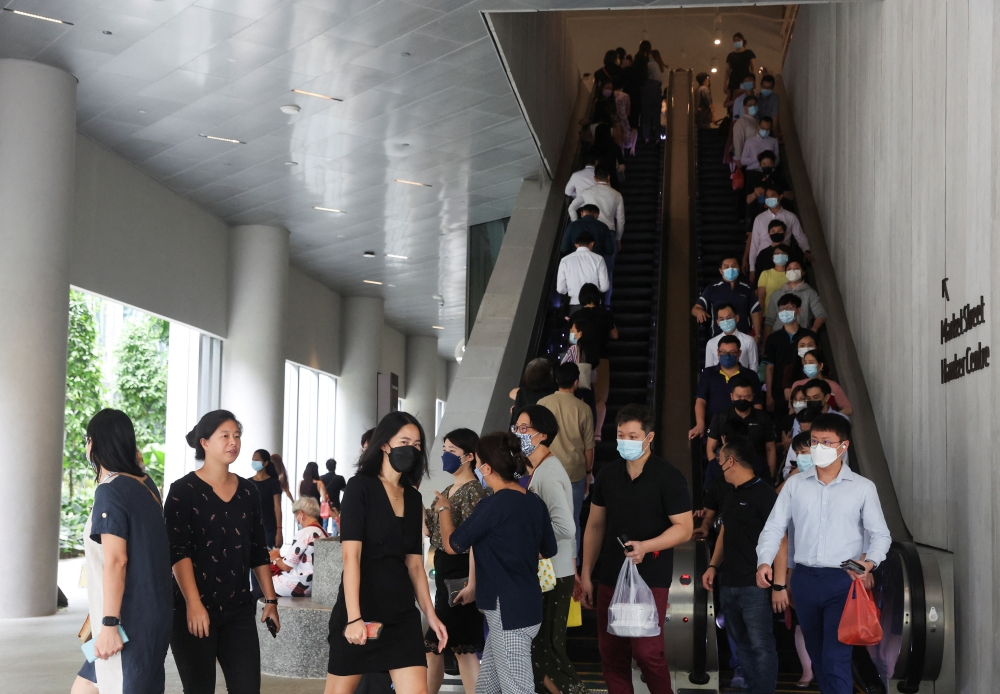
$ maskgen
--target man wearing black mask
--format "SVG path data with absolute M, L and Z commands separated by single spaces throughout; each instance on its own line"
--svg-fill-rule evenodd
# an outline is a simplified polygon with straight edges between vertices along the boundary
M 763 271 L 774 268 L 773 257 L 775 248 L 783 243 L 787 233 L 787 227 L 783 221 L 776 219 L 769 222 L 767 231 L 771 244 L 762 249 L 758 254 L 755 261 L 755 271 L 751 278 L 752 286 L 756 289 L 756 280 Z M 802 262 L 804 256 L 797 245 L 789 245 L 789 262 L 795 261 Z
M 747 436 L 755 453 L 754 472 L 763 479 L 773 481 L 776 470 L 776 448 L 774 428 L 771 418 L 763 411 L 754 407 L 754 388 L 750 380 L 741 375 L 730 378 L 729 386 L 731 391 L 732 407 L 715 415 L 707 431 L 707 456 L 710 463 L 716 458 L 717 452 L 722 444 L 722 435 L 727 421 L 737 417 L 745 421 L 748 427 Z

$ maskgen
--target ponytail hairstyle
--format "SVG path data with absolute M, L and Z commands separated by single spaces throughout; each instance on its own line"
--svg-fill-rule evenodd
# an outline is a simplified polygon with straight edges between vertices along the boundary
M 264 449 L 257 449 L 254 454 L 259 456 L 264 465 L 263 469 L 269 477 L 273 477 L 277 478 L 278 474 L 275 466 L 272 461 L 270 453 Z
M 189 446 L 195 449 L 195 460 L 205 461 L 205 451 L 200 442 L 203 438 L 208 440 L 223 423 L 231 421 L 236 424 L 241 435 L 243 427 L 232 412 L 222 409 L 209 412 L 202 417 L 197 424 L 186 436 L 186 440 Z
M 489 465 L 500 478 L 507 482 L 513 482 L 519 477 L 526 475 L 528 471 L 528 461 L 521 450 L 520 440 L 512 432 L 493 432 L 480 438 L 476 448 L 476 455 L 481 463 Z
M 144 473 L 137 461 L 137 449 L 133 423 L 125 413 L 116 409 L 106 408 L 101 410 L 89 421 L 86 431 L 91 444 L 90 461 L 98 481 L 101 468 L 108 472 L 118 472 L 143 477 Z

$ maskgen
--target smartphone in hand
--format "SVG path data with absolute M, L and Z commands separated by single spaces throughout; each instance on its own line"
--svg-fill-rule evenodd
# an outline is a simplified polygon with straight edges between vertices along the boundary
M 848 570 L 860 575 L 866 573 L 868 567 L 852 559 L 844 562 L 840 565 L 842 569 Z
M 621 545 L 627 552 L 631 552 L 633 549 L 626 534 L 621 534 L 617 539 Z

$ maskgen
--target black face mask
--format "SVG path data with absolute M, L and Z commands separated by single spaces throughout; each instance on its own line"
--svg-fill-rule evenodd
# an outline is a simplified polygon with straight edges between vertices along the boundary
M 769 166 L 770 167 L 761 167 L 761 171 L 766 175 L 770 175 L 773 171 L 773 167 Z
M 399 473 L 404 474 L 408 472 L 413 468 L 418 455 L 417 449 L 413 446 L 405 445 L 407 446 L 399 446 L 392 448 L 389 453 L 389 461 L 392 468 Z
M 824 403 L 821 401 L 807 401 L 806 405 L 807 409 L 812 410 L 818 411 L 822 410 Z
M 734 401 L 734 408 L 738 413 L 745 414 L 751 410 L 752 406 L 752 402 L 747 400 L 742 399 Z
M 784 233 L 779 233 L 777 234 L 771 234 L 770 237 L 772 243 L 782 243 L 784 240 Z

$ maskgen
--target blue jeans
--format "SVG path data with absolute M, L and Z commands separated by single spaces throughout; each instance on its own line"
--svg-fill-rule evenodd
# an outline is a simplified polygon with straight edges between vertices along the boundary
M 740 664 L 746 683 L 747 694 L 774 694 L 778 673 L 778 659 L 772 626 L 773 620 L 770 591 L 753 586 L 747 587 L 735 587 L 721 586 L 721 602 L 727 633 L 735 643 Z
M 609 282 L 609 288 L 604 297 L 604 305 L 610 307 L 611 296 L 613 289 L 613 274 L 615 262 L 618 252 L 616 249 L 615 252 L 610 255 L 601 256 L 604 258 L 606 264 Z
M 796 612 L 818 685 L 824 694 L 851 694 L 854 690 L 851 664 L 853 647 L 839 642 L 838 631 L 852 579 L 843 569 L 809 567 L 796 565 L 792 575 L 791 585 L 795 601 Z
M 573 501 L 573 507 L 576 530 L 577 555 L 578 561 L 582 558 L 582 532 L 580 523 L 580 519 L 584 497 L 585 485 L 586 477 L 585 477 L 576 482 L 571 482 Z

